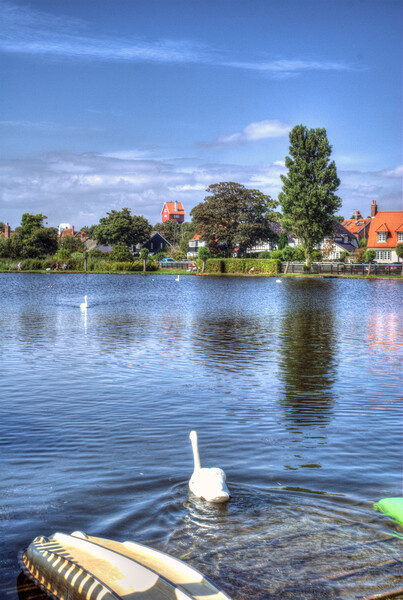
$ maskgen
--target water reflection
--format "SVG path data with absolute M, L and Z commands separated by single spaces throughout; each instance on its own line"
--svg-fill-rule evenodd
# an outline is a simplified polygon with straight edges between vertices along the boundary
M 279 377 L 283 384 L 280 401 L 284 409 L 286 422 L 304 426 L 328 423 L 332 416 L 334 401 L 334 387 L 336 379 L 336 367 L 335 356 L 337 349 L 337 332 L 331 307 L 332 299 L 332 288 L 324 282 L 315 282 L 314 289 L 309 284 L 309 293 L 307 287 L 299 287 L 297 297 L 295 286 L 286 286 L 287 304 L 288 309 L 282 317 L 278 340 L 279 362 Z

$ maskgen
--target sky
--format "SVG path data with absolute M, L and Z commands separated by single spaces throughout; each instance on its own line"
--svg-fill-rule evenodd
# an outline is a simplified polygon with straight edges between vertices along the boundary
M 349 219 L 355 210 L 368 217 L 372 200 L 377 202 L 379 210 L 403 210 L 402 189 L 403 169 L 402 146 L 402 62 L 403 0 L 115 0 L 0 0 L 0 220 L 18 227 L 23 212 L 46 215 L 49 226 L 69 223 L 78 228 L 95 224 L 110 211 L 128 207 L 154 224 L 160 221 L 164 201 L 182 201 L 189 221 L 191 209 L 205 198 L 208 185 L 231 180 L 277 198 L 282 187 L 281 174 L 288 174 L 283 162 L 289 151 L 289 131 L 296 125 L 326 129 L 341 184 L 337 192 L 344 203 L 339 213 Z

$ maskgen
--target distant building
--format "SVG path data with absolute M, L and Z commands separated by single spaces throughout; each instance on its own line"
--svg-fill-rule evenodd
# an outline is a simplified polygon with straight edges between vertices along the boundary
M 10 239 L 14 234 L 15 236 L 15 232 L 11 231 L 11 228 L 9 224 L 8 223 L 5 225 L 4 232 L 0 232 L 0 236 L 6 238 L 6 239 Z
M 345 220 L 340 224 L 353 234 L 358 240 L 363 239 L 367 239 L 369 234 L 369 230 L 371 222 L 371 217 L 363 218 L 358 210 L 355 213 L 354 218 Z
M 182 203 L 177 201 L 173 202 L 165 202 L 161 211 L 162 223 L 170 220 L 174 220 L 179 223 L 183 223 L 185 218 L 185 212 Z
M 375 199 L 371 206 L 371 222 L 369 232 L 367 247 L 369 249 L 375 250 L 376 254 L 376 260 L 383 263 L 398 262 L 399 260 L 396 251 L 397 244 L 403 244 L 403 211 L 378 211 Z
M 188 255 L 187 253 L 188 258 L 196 258 L 198 254 L 198 249 L 201 247 L 206 245 L 205 241 L 202 241 L 200 235 L 197 234 L 188 242 L 189 246 Z
M 77 239 L 79 239 L 83 242 L 85 242 L 87 238 L 86 233 L 83 231 L 75 231 L 74 226 L 70 226 L 69 224 L 60 224 L 59 227 L 59 233 L 58 238 L 61 239 L 67 237 L 73 237 Z
M 164 237 L 160 232 L 153 231 L 150 236 L 149 240 L 143 244 L 138 244 L 135 250 L 139 252 L 142 248 L 148 249 L 151 255 L 163 250 L 168 246 L 172 246 Z

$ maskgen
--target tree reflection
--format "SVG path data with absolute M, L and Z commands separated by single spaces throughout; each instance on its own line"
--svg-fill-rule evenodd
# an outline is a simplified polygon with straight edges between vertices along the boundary
M 332 309 L 332 287 L 325 282 L 305 282 L 301 285 L 297 283 L 300 288 L 297 296 L 294 286 L 289 286 L 288 294 L 293 296 L 286 304 L 289 309 L 283 316 L 279 337 L 279 377 L 283 385 L 281 400 L 284 409 L 286 421 L 301 426 L 326 423 L 331 419 L 334 399 L 333 388 L 336 377 L 335 366 L 336 340 L 336 329 Z

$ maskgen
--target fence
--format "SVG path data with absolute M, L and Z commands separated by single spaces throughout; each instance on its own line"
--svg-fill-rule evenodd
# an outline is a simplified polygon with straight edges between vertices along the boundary
M 180 261 L 165 263 L 159 263 L 159 265 L 158 265 L 160 269 L 176 269 L 187 270 L 190 263 L 194 263 L 195 265 L 195 260 L 187 260 L 185 261 Z
M 358 263 L 312 263 L 309 272 L 313 274 L 336 274 L 368 275 L 370 266 L 371 266 L 370 275 L 402 275 L 403 263 L 397 264 L 380 264 L 372 263 L 371 265 Z M 304 263 L 289 263 L 288 273 L 305 273 Z M 287 262 L 281 262 L 281 272 L 284 274 Z

